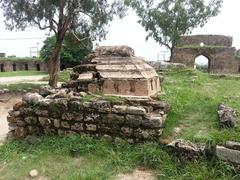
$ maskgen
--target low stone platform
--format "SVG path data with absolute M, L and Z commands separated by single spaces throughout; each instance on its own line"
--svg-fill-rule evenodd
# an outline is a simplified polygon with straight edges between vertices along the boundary
M 149 98 L 145 99 L 136 99 L 132 100 L 120 98 L 104 96 L 98 96 L 88 95 L 85 93 L 75 93 L 66 89 L 62 89 L 60 90 L 50 90 L 46 92 L 42 91 L 41 95 L 37 93 L 33 94 L 28 94 L 23 97 L 22 101 L 18 102 L 9 113 L 8 119 L 10 131 L 7 137 L 14 138 L 24 138 L 30 135 L 87 135 L 95 137 L 103 137 L 111 139 L 118 138 L 124 139 L 131 143 L 134 143 L 146 141 L 158 141 L 163 129 L 167 111 L 169 110 L 169 106 L 163 102 L 153 100 Z

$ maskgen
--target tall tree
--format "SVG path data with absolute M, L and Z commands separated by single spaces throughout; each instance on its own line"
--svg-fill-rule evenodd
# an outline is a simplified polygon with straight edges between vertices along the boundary
M 104 38 L 107 30 L 107 26 L 109 22 L 113 20 L 114 15 L 123 16 L 125 12 L 125 7 L 121 0 L 111 0 L 111 3 L 106 0 L 0 0 L 1 6 L 4 11 L 5 21 L 6 26 L 9 30 L 18 29 L 23 30 L 29 26 L 36 26 L 42 30 L 48 30 L 55 33 L 56 39 L 55 45 L 49 61 L 49 70 L 50 78 L 49 83 L 52 87 L 56 87 L 57 85 L 59 68 L 60 64 L 60 52 L 62 47 L 62 43 L 65 35 L 68 31 L 74 34 L 76 32 L 84 34 L 89 34 L 89 38 L 93 40 Z
M 220 9 L 222 4 L 222 0 L 209 0 L 206 3 L 205 0 L 125 0 L 126 5 L 131 6 L 136 12 L 139 17 L 139 22 L 145 29 L 148 33 L 146 39 L 151 37 L 157 42 L 161 45 L 165 46 L 170 50 L 171 54 L 170 60 L 172 59 L 174 46 L 178 46 L 177 45 L 182 35 L 185 35 L 191 33 L 193 29 L 199 26 L 203 26 L 210 18 L 218 15 Z
M 88 54 L 92 51 L 93 45 L 92 41 L 88 38 L 84 40 L 80 41 L 78 41 L 72 33 L 66 33 L 65 37 L 64 38 L 62 48 L 60 54 L 60 58 L 61 64 L 65 64 L 69 65 L 74 66 L 81 63 Z M 41 59 L 42 59 L 46 62 L 50 61 L 49 60 L 55 45 L 56 39 L 55 35 L 50 37 L 47 37 L 42 48 L 41 47 L 40 55 Z M 77 34 L 77 38 L 78 37 L 82 39 L 87 35 Z

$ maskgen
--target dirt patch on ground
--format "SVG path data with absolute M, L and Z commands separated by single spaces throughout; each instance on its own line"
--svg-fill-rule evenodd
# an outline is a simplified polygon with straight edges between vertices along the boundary
M 9 93 L 5 94 L 1 94 L 0 97 L 0 141 L 4 139 L 5 138 L 8 131 L 8 126 L 7 119 L 8 111 L 12 109 L 13 105 L 20 100 L 21 100 L 22 94 L 20 93 Z
M 153 172 L 149 170 L 147 170 L 143 168 L 139 168 L 137 169 L 133 172 L 128 174 L 120 174 L 117 176 L 117 180 L 156 180 L 157 178 L 155 177 Z

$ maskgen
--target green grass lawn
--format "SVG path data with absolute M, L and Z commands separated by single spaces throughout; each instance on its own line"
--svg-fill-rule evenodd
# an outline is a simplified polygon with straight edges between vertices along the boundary
M 0 77 L 11 77 L 24 76 L 43 75 L 47 75 L 48 73 L 44 71 L 15 71 L 13 72 L 0 72 Z
M 205 142 L 210 140 L 220 144 L 226 140 L 231 140 L 240 141 L 240 127 L 233 129 L 223 129 L 219 128 L 219 123 L 217 115 L 217 111 L 219 104 L 223 102 L 232 107 L 240 113 L 240 76 L 213 76 L 202 72 L 189 69 L 176 70 L 172 69 L 166 73 L 163 89 L 166 95 L 161 98 L 165 100 L 172 106 L 171 111 L 166 122 L 166 128 L 164 132 L 164 138 L 182 138 L 199 142 Z M 177 134 L 174 133 L 174 128 L 178 127 L 182 129 L 181 133 Z M 197 79 L 194 82 L 193 79 Z
M 118 173 L 125 173 L 130 172 L 138 167 L 144 167 L 153 171 L 156 177 L 159 179 L 167 180 L 171 179 L 177 180 L 194 179 L 205 180 L 207 179 L 212 180 L 219 179 L 223 180 L 236 179 L 236 180 L 240 178 L 238 172 L 233 167 L 215 159 L 200 159 L 197 161 L 190 161 L 183 159 L 179 159 L 172 155 L 168 154 L 164 148 L 156 144 L 131 145 L 123 143 L 114 144 L 101 140 L 97 140 L 89 138 L 71 137 L 42 137 L 36 140 L 8 142 L 0 148 L 0 179 L 23 179 L 27 176 L 29 171 L 33 169 L 37 169 L 42 177 L 50 179 L 62 179 L 71 180 L 79 179 L 83 180 L 96 179 L 98 180 L 115 179 Z
M 26 90 L 26 91 L 30 91 L 34 89 L 39 89 L 41 85 L 41 84 L 25 83 L 17 83 L 17 84 L 1 85 L 0 86 L 0 90 L 7 89 L 11 92 L 20 92 Z
M 83 180 L 94 179 L 115 179 L 118 173 L 130 172 L 139 167 L 144 167 L 153 171 L 157 179 L 165 180 L 184 180 L 188 179 L 201 180 L 213 180 L 217 179 L 226 180 L 236 180 L 240 179 L 240 173 L 232 166 L 218 160 L 214 157 L 204 157 L 201 159 L 191 161 L 176 157 L 168 152 L 165 147 L 155 143 L 149 144 L 130 145 L 123 143 L 111 143 L 103 140 L 99 140 L 83 137 L 74 136 L 72 137 L 42 137 L 25 141 L 9 141 L 0 148 L 0 179 L 25 179 L 29 171 L 33 169 L 37 169 L 42 177 L 50 179 L 79 179 Z M 221 143 L 227 140 L 235 140 L 240 141 L 240 128 L 232 129 L 220 129 L 217 117 L 217 110 L 219 103 L 224 102 L 240 112 L 240 99 L 236 96 L 240 96 L 240 81 L 237 77 L 219 76 L 213 76 L 197 71 L 188 69 L 176 70 L 171 69 L 166 74 L 163 89 L 166 94 L 161 98 L 171 104 L 171 111 L 168 116 L 162 139 L 169 139 L 182 138 L 198 142 L 204 142 Z M 174 128 L 181 127 L 181 132 L 178 134 L 174 133 Z

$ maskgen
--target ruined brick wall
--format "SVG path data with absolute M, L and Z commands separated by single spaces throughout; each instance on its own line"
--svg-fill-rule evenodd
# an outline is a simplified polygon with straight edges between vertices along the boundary
M 45 62 L 36 60 L 32 61 L 11 61 L 5 60 L 7 61 L 0 60 L 0 72 L 4 72 L 19 71 L 27 70 L 32 71 L 47 71 L 47 64 Z
M 157 141 L 161 135 L 168 108 L 167 104 L 163 102 L 148 100 L 136 102 L 111 102 L 107 100 L 81 101 L 83 97 L 61 98 L 50 99 L 41 97 L 40 95 L 29 94 L 24 97 L 22 101 L 16 104 L 13 109 L 9 114 L 8 118 L 10 132 L 9 132 L 8 136 L 14 138 L 23 138 L 29 135 L 87 135 L 95 137 L 121 138 L 125 139 L 131 143 L 146 141 Z
M 228 47 L 232 47 L 233 38 L 228 36 L 218 35 L 195 35 L 191 36 L 185 36 L 181 37 L 181 39 L 178 46 L 180 47 L 185 46 L 191 45 L 196 46 L 198 46 L 202 43 L 207 46 L 219 46 Z
M 195 63 L 195 59 L 200 55 L 202 55 L 206 57 L 209 61 L 209 72 L 212 73 L 239 73 L 239 60 L 236 59 L 234 55 L 235 51 L 235 48 L 211 48 L 213 49 L 204 48 L 198 47 L 200 48 L 175 48 L 174 51 L 173 58 L 173 62 L 177 63 L 181 63 L 185 64 L 189 67 L 194 67 Z
M 208 60 L 208 69 L 209 73 L 231 73 L 233 74 L 240 73 L 240 65 L 239 60 L 236 55 L 237 53 L 236 49 L 232 47 L 232 39 L 231 37 L 216 35 L 198 35 L 196 36 L 189 36 L 183 37 L 178 47 L 174 48 L 173 52 L 173 56 L 171 61 L 174 63 L 181 63 L 185 64 L 190 67 L 195 67 L 195 59 L 201 55 L 205 56 Z M 204 46 L 201 47 L 199 43 L 203 42 Z

